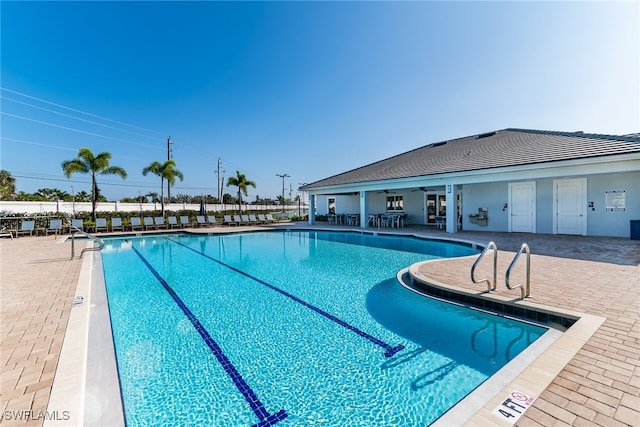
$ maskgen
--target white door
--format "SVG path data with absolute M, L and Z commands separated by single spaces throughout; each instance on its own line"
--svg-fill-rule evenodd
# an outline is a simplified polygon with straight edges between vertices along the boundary
M 560 234 L 586 235 L 586 179 L 571 179 L 554 181 L 555 205 L 555 233 Z
M 509 196 L 508 200 L 509 214 L 509 222 L 508 226 L 510 232 L 523 232 L 536 233 L 536 186 L 535 182 L 524 182 L 520 183 L 509 183 Z

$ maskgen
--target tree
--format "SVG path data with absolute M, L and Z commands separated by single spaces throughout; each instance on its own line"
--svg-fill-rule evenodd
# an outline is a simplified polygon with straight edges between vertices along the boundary
M 167 160 L 166 162 L 162 163 L 155 161 L 143 169 L 142 173 L 146 176 L 149 172 L 160 177 L 161 179 L 161 202 L 162 216 L 164 216 L 165 209 L 164 206 L 164 181 L 166 178 L 168 186 L 172 186 L 175 182 L 176 177 L 183 181 L 184 175 L 176 167 L 176 162 L 173 160 Z
M 16 189 L 15 184 L 15 179 L 9 171 L 2 169 L 0 172 L 0 200 L 11 200 L 15 198 Z
M 79 149 L 77 158 L 62 162 L 62 168 L 66 177 L 69 178 L 75 173 L 91 174 L 92 183 L 92 217 L 95 222 L 95 214 L 97 203 L 99 199 L 99 189 L 96 180 L 96 175 L 119 175 L 122 179 L 126 179 L 127 173 L 123 168 L 109 165 L 111 158 L 111 154 L 107 152 L 103 152 L 95 156 L 90 149 L 84 147 Z
M 63 200 L 63 201 L 67 200 L 71 200 L 71 195 L 63 191 L 56 188 L 42 188 L 38 190 L 33 194 L 42 200 L 51 201 Z
M 242 211 L 241 207 L 242 203 L 242 194 L 248 196 L 247 188 L 250 186 L 256 188 L 255 182 L 247 180 L 246 176 L 238 171 L 236 171 L 236 176 L 230 176 L 227 182 L 227 186 L 236 186 L 238 190 L 237 190 L 239 210 L 240 214 Z

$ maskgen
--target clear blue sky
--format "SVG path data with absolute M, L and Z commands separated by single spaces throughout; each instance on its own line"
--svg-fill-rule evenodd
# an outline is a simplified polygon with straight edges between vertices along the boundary
M 172 194 L 216 194 L 216 162 L 221 158 L 225 178 L 239 170 L 258 184 L 249 197 L 274 198 L 282 192 L 282 180 L 274 175 L 287 173 L 286 188 L 292 185 L 294 198 L 299 183 L 308 183 L 437 141 L 511 127 L 618 134 L 640 132 L 640 2 L 588 2 L 188 2 L 1 2 L 1 167 L 16 176 L 18 191 L 32 192 L 45 187 L 90 191 L 88 176 L 76 175 L 70 182 L 62 174 L 60 162 L 76 157 L 78 147 L 113 153 L 112 164 L 126 168 L 130 178 L 99 177 L 102 192 L 111 200 L 160 190 L 156 176 L 142 177 L 141 170 L 153 161 L 166 161 L 166 137 L 173 139 L 173 157 L 186 179 L 172 188 Z

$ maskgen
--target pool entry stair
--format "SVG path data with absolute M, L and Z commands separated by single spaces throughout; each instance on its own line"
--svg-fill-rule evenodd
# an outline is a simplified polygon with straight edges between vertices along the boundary
M 71 234 L 71 259 L 74 259 L 75 255 L 75 236 L 78 232 L 93 241 L 98 243 L 98 246 L 88 247 L 83 249 L 80 254 L 80 259 L 85 252 L 94 251 L 100 251 L 104 248 L 105 244 L 103 240 L 98 237 L 88 233 L 75 226 L 71 224 L 70 226 Z
M 530 296 L 530 247 L 525 243 L 523 243 L 507 269 L 505 275 L 505 282 L 506 286 L 509 290 L 520 289 L 522 300 Z M 475 284 L 487 283 L 487 292 L 495 291 L 497 283 L 497 263 L 498 249 L 496 243 L 491 240 L 478 257 L 472 266 L 470 272 L 471 281 Z M 475 279 L 475 271 L 480 262 L 491 249 L 493 252 L 493 283 L 489 278 Z M 523 252 L 526 254 L 525 265 L 526 279 L 524 285 L 521 283 L 514 285 L 510 284 L 510 276 L 513 269 L 519 260 L 520 256 Z

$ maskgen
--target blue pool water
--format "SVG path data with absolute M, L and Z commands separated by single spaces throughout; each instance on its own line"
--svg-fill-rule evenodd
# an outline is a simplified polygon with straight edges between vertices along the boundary
M 424 426 L 435 420 L 544 333 L 545 329 L 422 297 L 403 288 L 397 281 L 396 272 L 420 260 L 476 254 L 471 247 L 410 238 L 327 232 L 290 231 L 203 236 L 171 235 L 108 240 L 102 256 L 127 425 L 292 426 Z

